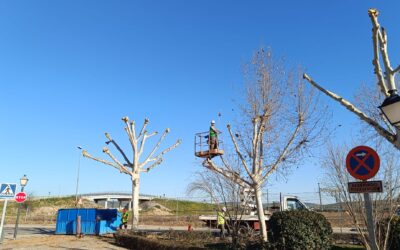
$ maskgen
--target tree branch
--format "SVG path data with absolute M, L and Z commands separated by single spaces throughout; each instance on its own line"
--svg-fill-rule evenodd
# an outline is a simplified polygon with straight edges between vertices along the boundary
M 131 172 L 120 162 L 119 161 L 110 151 L 107 147 L 104 147 L 103 150 L 103 152 L 107 154 L 120 168 L 120 172 Z M 132 171 L 133 173 L 133 170 Z
M 129 123 L 129 118 L 126 116 L 122 118 L 122 119 L 126 125 L 126 127 L 124 129 L 126 132 L 130 141 L 132 147 L 134 158 L 135 158 L 136 147 L 137 143 L 133 132 L 134 131 L 134 127 L 132 131 L 132 128 Z M 135 161 L 135 159 L 132 160 Z
M 245 169 L 245 170 L 249 176 L 250 176 L 252 180 L 254 180 L 254 176 L 251 172 L 240 150 L 232 132 L 229 124 L 228 123 L 227 127 L 230 135 L 235 147 L 236 152 L 238 155 Z
M 206 168 L 214 172 L 216 172 L 220 174 L 229 180 L 230 180 L 236 183 L 242 187 L 244 188 L 248 188 L 251 187 L 251 183 L 246 180 L 243 178 L 237 173 L 233 171 L 228 171 L 221 168 L 216 165 L 215 164 L 212 160 L 207 158 L 203 161 L 202 165 Z
M 137 139 L 139 139 L 144 133 L 145 129 L 147 126 L 149 122 L 149 119 L 147 118 L 145 118 L 144 123 Z
M 120 171 L 121 171 L 120 167 L 114 163 L 104 160 L 103 159 L 91 156 L 86 150 L 82 150 L 82 155 L 87 158 L 91 159 L 104 164 L 107 165 L 111 166 L 119 170 Z M 132 175 L 129 171 L 127 172 L 122 172 L 126 174 Z
M 382 127 L 374 120 L 369 117 L 361 111 L 348 101 L 334 93 L 327 90 L 322 87 L 315 82 L 306 74 L 304 74 L 303 77 L 305 79 L 313 86 L 325 94 L 333 99 L 338 102 L 347 109 L 358 116 L 359 118 L 373 127 L 376 131 L 376 132 L 382 136 L 391 143 L 393 144 L 398 148 L 400 149 L 399 145 L 395 145 L 395 140 L 396 142 L 396 136 L 387 131 L 386 129 Z
M 382 58 L 385 68 L 386 80 L 386 84 L 380 79 L 383 77 L 381 69 L 377 70 L 376 66 L 375 69 L 381 89 L 386 97 L 389 95 L 387 88 L 390 90 L 396 89 L 395 85 L 394 76 L 394 71 L 390 64 L 389 56 L 387 50 L 387 35 L 383 27 L 380 31 L 380 26 L 378 22 L 378 18 L 379 12 L 375 9 L 369 9 L 368 14 L 371 20 L 373 28 L 373 33 L 374 55 L 374 64 L 379 66 L 378 57 L 376 54 L 378 45 L 376 43 L 378 39 L 379 45 Z
M 136 142 L 138 139 L 136 136 L 136 132 L 135 121 L 132 121 L 128 124 L 131 126 L 129 126 L 134 139 L 135 139 Z
M 299 118 L 298 123 L 296 127 L 286 145 L 284 149 L 274 163 L 261 179 L 261 180 L 260 184 L 264 182 L 268 177 L 270 174 L 274 172 L 283 159 L 284 158 L 285 158 L 288 152 L 290 147 L 293 143 L 300 129 L 304 122 L 304 121 L 299 113 Z M 266 166 L 262 168 L 265 169 L 268 167 Z
M 127 157 L 123 151 L 120 147 L 112 138 L 109 133 L 105 133 L 105 135 L 109 141 L 110 142 L 114 145 L 121 154 L 129 166 L 129 167 L 133 167 L 131 166 L 132 164 Z
M 158 160 L 144 170 L 142 169 L 141 168 L 141 172 L 146 172 L 146 173 L 150 171 L 152 169 L 158 165 L 160 165 L 162 163 L 163 159 L 164 158 L 159 158 Z
M 258 160 L 259 154 L 258 156 L 259 149 L 258 145 L 259 141 L 259 137 L 258 139 L 260 128 L 262 126 L 257 127 L 260 118 L 257 117 L 252 119 L 253 127 L 252 132 L 253 130 L 252 141 L 252 158 L 251 156 L 252 162 L 252 173 L 255 179 L 259 174 L 260 166 Z
M 378 39 L 378 35 L 379 29 L 374 27 L 372 32 L 373 50 L 374 58 L 372 62 L 374 66 L 374 73 L 376 74 L 378 82 L 378 84 L 380 88 L 382 93 L 386 96 L 389 96 L 382 71 L 381 66 L 379 62 L 379 52 Z
M 400 70 L 400 65 L 396 67 L 393 71 L 393 73 L 398 73 Z
M 167 128 L 159 139 L 157 143 L 147 157 L 146 160 L 145 160 L 140 164 L 138 165 L 141 167 L 147 164 L 147 163 L 152 157 L 154 153 L 158 148 L 160 145 L 162 141 L 169 132 L 170 131 L 169 128 Z
M 177 140 L 174 145 L 171 146 L 163 151 L 155 157 L 153 158 L 148 157 L 145 161 L 139 164 L 139 168 L 141 168 L 145 166 L 148 162 L 155 161 L 159 161 L 160 157 L 161 159 L 163 155 L 168 152 L 177 147 L 181 142 L 181 140 Z
M 139 151 L 138 156 L 140 157 L 142 155 L 144 147 L 145 141 L 149 138 L 153 136 L 158 134 L 158 132 L 153 132 L 152 134 L 148 135 L 147 132 L 144 132 L 143 138 L 142 139 L 140 143 Z

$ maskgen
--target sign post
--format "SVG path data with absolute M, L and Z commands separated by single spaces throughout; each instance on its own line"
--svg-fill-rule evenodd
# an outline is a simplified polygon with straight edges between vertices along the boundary
M 18 207 L 17 214 L 16 222 L 15 226 L 13 239 L 16 240 L 17 236 L 18 228 L 19 218 L 20 214 L 21 204 L 22 203 L 26 200 L 27 196 L 25 192 L 23 192 L 24 187 L 22 187 L 20 192 L 15 195 L 15 201 L 18 203 L 20 203 Z
M 355 178 L 364 181 L 362 182 L 349 182 L 349 193 L 358 193 L 362 192 L 364 197 L 364 204 L 366 209 L 367 221 L 367 227 L 371 245 L 371 250 L 378 250 L 377 241 L 376 243 L 375 227 L 373 217 L 372 205 L 369 192 L 379 192 L 379 188 L 376 187 L 378 184 L 374 184 L 374 182 L 367 182 L 367 180 L 375 176 L 379 169 L 380 165 L 380 160 L 378 155 L 375 150 L 369 147 L 365 146 L 359 146 L 352 149 L 348 154 L 346 158 L 346 167 L 349 173 Z M 382 185 L 380 181 L 380 184 L 380 193 L 382 190 Z M 374 185 L 376 189 L 373 189 Z M 356 186 L 359 188 L 353 188 Z
M 16 186 L 16 184 L 5 183 L 0 185 L 0 198 L 4 198 L 5 200 L 3 207 L 2 216 L 0 226 L 0 243 L 2 243 L 3 239 L 3 229 L 6 212 L 7 205 L 8 201 L 9 198 L 13 198 L 15 194 Z

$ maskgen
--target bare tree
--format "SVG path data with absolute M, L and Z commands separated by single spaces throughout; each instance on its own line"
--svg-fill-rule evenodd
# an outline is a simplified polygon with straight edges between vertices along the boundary
M 235 153 L 239 159 L 244 175 L 242 176 L 233 171 L 230 165 L 221 157 L 222 163 L 218 165 L 213 159 L 207 159 L 203 162 L 203 166 L 219 174 L 236 181 L 240 186 L 249 186 L 255 190 L 258 217 L 263 241 L 268 241 L 262 198 L 262 189 L 269 177 L 277 171 L 285 171 L 291 167 L 300 163 L 311 146 L 316 146 L 315 142 L 321 137 L 326 116 L 319 108 L 314 98 L 314 91 L 304 85 L 300 75 L 295 70 L 287 71 L 282 62 L 273 58 L 271 50 L 260 49 L 255 54 L 251 62 L 246 66 L 245 74 L 246 99 L 241 107 L 243 121 L 239 124 L 237 132 L 233 132 L 231 126 L 227 126 L 234 148 Z
M 371 242 L 377 242 L 378 249 L 389 249 L 390 241 L 389 243 L 390 222 L 395 215 L 397 207 L 400 188 L 400 173 L 398 169 L 398 163 L 393 153 L 394 152 L 382 153 L 383 159 L 383 166 L 378 174 L 377 178 L 383 180 L 384 184 L 384 189 L 382 193 L 376 193 L 372 194 L 374 217 L 374 224 L 378 226 L 376 231 L 378 235 L 366 235 L 364 230 L 367 225 L 367 217 L 364 205 L 363 194 L 352 194 L 348 192 L 347 183 L 355 180 L 349 174 L 345 165 L 348 148 L 342 146 L 329 146 L 327 152 L 323 165 L 326 171 L 326 176 L 324 185 L 329 189 L 334 190 L 340 201 L 341 201 L 342 209 L 346 210 L 351 218 L 353 226 L 357 229 L 358 234 L 359 234 L 364 245 L 367 249 L 371 249 Z M 390 220 L 388 224 L 380 223 L 386 219 Z M 371 237 L 376 237 L 376 241 L 372 241 Z M 380 149 L 382 151 L 391 149 Z
M 391 94 L 396 93 L 395 76 L 400 70 L 400 65 L 395 68 L 392 67 L 389 59 L 387 34 L 384 28 L 379 25 L 378 18 L 379 12 L 375 9 L 369 9 L 368 13 L 372 23 L 373 62 L 374 71 L 378 82 L 380 97 L 389 97 Z M 399 128 L 392 126 L 382 114 L 377 114 L 376 112 L 368 114 L 365 110 L 363 111 L 344 98 L 324 88 L 313 80 L 309 75 L 305 74 L 302 76 L 313 86 L 339 103 L 347 109 L 356 115 L 374 129 L 378 134 L 384 138 L 398 149 L 400 149 L 400 143 Z M 378 109 L 376 107 L 364 106 L 366 108 Z
M 149 134 L 146 129 L 150 119 L 146 118 L 140 131 L 137 135 L 134 121 L 129 121 L 129 117 L 123 117 L 122 120 L 125 124 L 125 130 L 128 136 L 132 148 L 133 156 L 131 161 L 126 154 L 108 132 L 104 134 L 108 140 L 106 143 L 107 145 L 111 143 L 121 155 L 125 163 L 123 163 L 113 154 L 111 152 L 107 146 L 103 147 L 103 153 L 107 154 L 111 159 L 113 161 L 109 161 L 96 157 L 92 156 L 85 150 L 82 151 L 83 156 L 94 160 L 109 166 L 113 167 L 123 173 L 131 176 L 132 186 L 132 228 L 136 231 L 139 221 L 139 196 L 140 174 L 143 172 L 148 172 L 158 165 L 162 163 L 164 154 L 165 154 L 178 146 L 181 142 L 181 140 L 177 140 L 174 144 L 157 154 L 155 154 L 161 143 L 171 129 L 167 128 L 161 136 L 158 141 L 148 155 L 141 162 L 141 157 L 144 151 L 144 147 L 147 140 L 151 137 L 157 135 L 157 131 Z
M 227 208 L 225 216 L 228 218 L 226 225 L 232 237 L 232 249 L 244 249 L 249 236 L 254 236 L 253 230 L 243 220 L 243 216 L 251 203 L 250 199 L 242 199 L 243 187 L 241 186 L 235 181 L 229 178 L 226 178 L 221 175 L 218 175 L 208 170 L 196 173 L 196 179 L 188 185 L 188 194 L 199 193 L 204 194 L 210 197 L 212 202 L 216 205 L 216 210 L 217 208 L 220 212 L 223 206 Z M 240 172 L 240 169 L 236 170 Z

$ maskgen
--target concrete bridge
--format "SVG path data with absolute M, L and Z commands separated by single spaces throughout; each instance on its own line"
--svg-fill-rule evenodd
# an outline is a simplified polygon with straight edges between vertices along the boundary
M 115 208 L 119 209 L 126 208 L 130 210 L 131 210 L 132 206 L 132 194 L 130 193 L 118 192 L 106 192 L 104 193 L 95 193 L 81 194 L 80 197 L 94 202 L 97 204 L 104 205 L 104 208 Z M 140 194 L 139 197 L 139 204 L 145 202 L 145 201 L 149 201 L 156 197 L 157 196 L 148 195 L 144 195 Z

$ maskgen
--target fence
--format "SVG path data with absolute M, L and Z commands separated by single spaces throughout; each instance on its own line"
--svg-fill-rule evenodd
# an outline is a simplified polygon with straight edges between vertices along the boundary
M 147 209 L 143 208 L 140 215 L 140 223 L 151 225 L 172 226 L 185 226 L 189 224 L 199 227 L 202 223 L 198 221 L 198 215 L 215 214 L 216 204 L 207 196 L 193 196 L 167 197 L 163 196 L 152 196 L 153 200 L 153 205 L 149 207 L 156 209 Z M 329 193 L 323 192 L 301 192 L 289 194 L 298 197 L 301 201 L 314 210 L 324 214 L 334 227 L 349 227 L 350 217 L 342 208 L 341 204 L 334 199 Z M 73 207 L 74 197 L 71 197 L 72 203 L 66 206 L 48 205 L 42 205 L 31 205 L 27 204 L 21 209 L 20 218 L 20 223 L 25 224 L 54 224 L 56 220 L 57 212 L 59 208 Z M 280 198 L 283 194 L 274 192 L 272 193 L 265 189 L 263 197 L 264 208 L 267 209 L 275 202 L 279 202 Z M 17 206 L 11 204 L 7 211 L 6 223 L 15 223 Z M 39 197 L 43 200 L 48 198 L 57 199 L 57 197 Z M 101 207 L 101 204 L 91 204 L 92 207 Z M 203 205 L 193 205 L 192 202 L 200 203 Z M 117 205 L 119 204 L 110 202 L 109 207 L 113 204 Z M 84 207 L 89 207 L 86 201 Z M 33 201 L 40 199 L 36 196 Z

